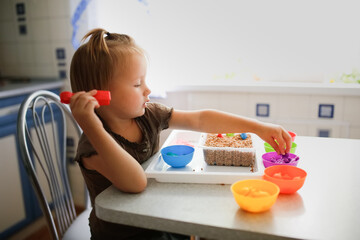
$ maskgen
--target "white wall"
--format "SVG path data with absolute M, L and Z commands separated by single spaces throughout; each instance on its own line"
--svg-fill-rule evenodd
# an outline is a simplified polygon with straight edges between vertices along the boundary
M 130 34 L 149 52 L 151 63 L 149 75 L 150 84 L 154 87 L 161 88 L 179 84 L 210 84 L 220 82 L 236 84 L 237 82 L 258 81 L 307 82 L 327 82 L 338 79 L 339 74 L 352 72 L 354 68 L 360 71 L 360 33 L 358 29 L 358 11 L 360 4 L 359 0 L 336 0 L 332 1 L 320 0 L 255 0 L 251 1 L 227 0 L 220 1 L 212 0 L 144 0 L 140 1 L 126 0 L 100 0 L 98 4 L 98 24 L 110 31 Z

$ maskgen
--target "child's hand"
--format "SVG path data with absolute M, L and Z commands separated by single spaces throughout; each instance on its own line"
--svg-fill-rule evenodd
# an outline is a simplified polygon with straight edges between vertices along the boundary
M 102 124 L 100 120 L 94 111 L 95 108 L 99 108 L 100 106 L 97 100 L 93 97 L 96 93 L 96 89 L 91 91 L 87 92 L 81 91 L 83 92 L 78 92 L 73 95 L 70 100 L 70 107 L 73 115 L 75 119 L 83 130 L 85 133 L 87 129 L 90 129 L 94 127 L 102 126 Z
M 282 154 L 289 153 L 291 148 L 292 142 L 290 134 L 282 127 L 278 125 L 267 123 L 263 123 L 263 125 L 257 135 L 272 146 L 278 154 Z

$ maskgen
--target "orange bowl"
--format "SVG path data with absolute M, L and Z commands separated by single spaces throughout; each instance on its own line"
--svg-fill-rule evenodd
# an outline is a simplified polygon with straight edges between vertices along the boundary
M 231 190 L 236 201 L 240 208 L 247 211 L 255 213 L 266 211 L 270 209 L 275 202 L 278 196 L 279 192 L 279 187 L 275 184 L 268 181 L 257 179 L 250 179 L 248 180 L 244 180 L 233 183 L 231 187 Z
M 289 194 L 294 193 L 300 189 L 303 185 L 305 181 L 307 174 L 303 169 L 294 166 L 284 165 L 275 165 L 277 166 L 272 166 L 265 169 L 264 172 L 263 179 L 269 181 L 278 185 L 280 189 L 280 193 L 282 193 Z

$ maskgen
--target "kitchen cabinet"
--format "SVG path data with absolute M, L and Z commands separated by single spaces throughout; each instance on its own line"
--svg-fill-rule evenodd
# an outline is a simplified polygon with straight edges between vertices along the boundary
M 234 85 L 214 85 L 190 86 L 180 85 L 171 89 L 166 92 L 166 97 L 156 99 L 156 101 L 175 108 L 176 109 L 191 110 L 204 109 L 216 109 L 257 119 L 261 121 L 279 124 L 285 128 L 295 132 L 300 136 L 312 136 L 338 138 L 345 138 L 360 139 L 360 84 L 338 84 L 314 83 L 310 84 L 302 83 L 282 83 L 270 82 L 246 83 L 247 82 Z
M 28 93 L 24 94 L 22 90 L 22 94 L 5 97 L 0 98 L 0 151 L 1 155 L 0 159 L 0 190 L 1 194 L 0 215 L 0 239 L 5 239 L 21 229 L 42 215 L 41 210 L 38 204 L 35 194 L 29 181 L 22 163 L 21 157 L 17 143 L 16 133 L 16 129 L 18 110 L 22 101 L 30 94 Z M 57 94 L 60 94 L 60 87 L 56 87 L 47 89 Z
M 16 130 L 16 124 L 12 124 L 5 127 L 7 128 L 0 127 L 0 147 L 1 157 L 0 180 L 1 201 L 0 208 L 1 215 L 0 228 L 0 238 L 3 239 L 16 230 L 26 225 L 30 221 L 29 217 L 31 214 L 27 212 L 26 203 L 32 200 L 28 192 L 28 191 L 31 186 L 24 180 L 24 169 L 18 157 L 17 149 L 13 146 L 16 146 L 16 138 L 15 134 Z

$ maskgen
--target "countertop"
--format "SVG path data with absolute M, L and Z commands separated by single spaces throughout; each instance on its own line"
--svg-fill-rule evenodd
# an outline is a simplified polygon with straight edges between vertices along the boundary
M 358 158 L 358 150 L 360 146 L 360 140 L 296 136 L 296 141 L 298 145 L 297 153 L 300 157 L 299 167 L 307 171 L 308 175 L 303 187 L 295 194 L 280 194 L 274 206 L 268 211 L 256 214 L 243 211 L 236 203 L 230 190 L 230 185 L 210 184 L 172 183 L 160 183 L 151 178 L 145 191 L 139 194 L 132 194 L 124 193 L 112 186 L 98 195 L 95 201 L 96 215 L 103 220 L 135 226 L 198 236 L 211 239 L 325 239 L 357 239 L 360 235 L 360 230 L 357 219 L 360 214 L 360 176 L 358 172 L 360 165 Z
M 0 79 L 0 99 L 21 95 L 33 92 L 37 90 L 46 89 L 58 88 L 64 86 L 64 81 L 56 78 L 9 78 L 7 79 Z

